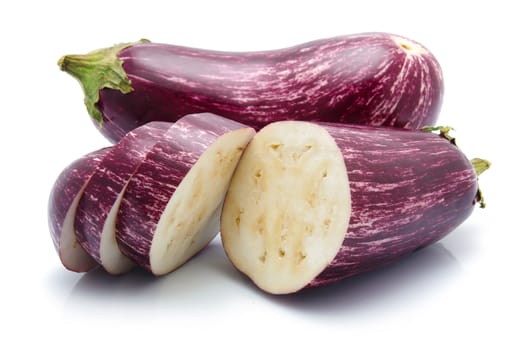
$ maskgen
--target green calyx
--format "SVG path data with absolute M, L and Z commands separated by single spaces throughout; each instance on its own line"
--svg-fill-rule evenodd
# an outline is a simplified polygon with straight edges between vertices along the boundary
M 100 97 L 99 93 L 101 89 L 108 88 L 117 90 L 125 94 L 133 91 L 130 81 L 122 66 L 122 61 L 118 58 L 118 54 L 124 49 L 137 44 L 149 42 L 147 39 L 142 39 L 137 42 L 118 44 L 108 48 L 96 50 L 84 55 L 65 55 L 59 59 L 58 65 L 61 70 L 67 72 L 78 80 L 82 86 L 85 95 L 84 102 L 88 111 L 89 115 L 101 125 L 103 122 L 102 114 L 96 106 Z
M 455 137 L 450 136 L 450 131 L 454 130 L 454 128 L 447 126 L 425 126 L 420 130 L 428 132 L 439 131 L 439 136 L 447 140 L 453 144 L 453 145 L 457 146 Z M 488 160 L 486 160 L 479 158 L 471 159 L 471 163 L 474 170 L 479 181 L 479 176 L 485 171 L 490 168 L 491 164 Z M 480 189 L 479 184 L 474 203 L 479 203 L 481 208 L 485 208 L 486 204 L 484 198 Z
M 429 132 L 435 131 L 439 131 L 439 135 L 449 141 L 454 145 L 456 145 L 456 141 L 455 138 L 451 137 L 449 133 L 454 130 L 454 128 L 449 126 L 426 126 L 421 129 L 421 130 Z
M 479 180 L 479 176 L 485 171 L 490 168 L 491 164 L 489 161 L 482 159 L 479 158 L 475 158 L 470 160 L 473 167 L 478 178 Z M 485 208 L 486 204 L 484 198 L 480 189 L 478 185 L 478 188 L 476 196 L 476 202 L 479 203 L 479 204 L 481 208 Z
M 477 158 L 475 158 L 471 160 L 471 164 L 472 164 L 477 176 L 479 177 L 483 172 L 490 168 L 491 164 L 489 161 L 483 159 Z

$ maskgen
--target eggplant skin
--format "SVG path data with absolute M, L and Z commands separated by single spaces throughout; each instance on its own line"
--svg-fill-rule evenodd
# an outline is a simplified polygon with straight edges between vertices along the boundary
M 429 132 L 358 126 L 347 127 L 325 124 L 324 126 L 339 146 L 346 164 L 350 186 L 352 209 L 348 228 L 342 245 L 337 255 L 321 274 L 306 287 L 314 287 L 331 283 L 361 273 L 385 266 L 412 252 L 438 241 L 455 229 L 469 217 L 478 201 L 478 178 L 472 163 L 458 147 L 445 138 Z
M 74 229 L 71 221 L 68 226 L 68 216 L 75 215 L 78 202 L 78 197 L 83 193 L 85 186 L 100 163 L 105 156 L 112 148 L 108 147 L 97 150 L 83 156 L 74 161 L 64 168 L 55 181 L 50 192 L 48 203 L 48 219 L 49 229 L 54 246 L 64 267 L 72 271 L 83 272 L 90 270 L 97 265 L 96 261 L 91 258 L 74 237 Z
M 74 225 L 76 237 L 84 249 L 101 265 L 110 273 L 117 274 L 127 272 L 132 268 L 131 264 L 123 263 L 116 259 L 107 260 L 101 256 L 105 227 L 111 218 L 111 209 L 120 201 L 118 198 L 122 191 L 126 188 L 128 181 L 142 162 L 149 151 L 163 136 L 173 124 L 171 123 L 153 122 L 142 126 L 130 132 L 104 156 L 91 176 L 79 201 Z M 105 243 L 107 252 L 108 243 Z
M 442 104 L 444 88 L 441 68 L 433 54 L 419 43 L 397 35 L 385 33 L 363 33 L 319 40 L 279 50 L 254 52 L 221 52 L 164 44 L 141 42 L 122 46 L 115 54 L 132 88 L 125 90 L 114 88 L 123 84 L 101 84 L 95 112 L 102 114 L 94 120 L 101 128 L 101 132 L 115 143 L 127 132 L 150 121 L 175 121 L 186 114 L 208 112 L 220 115 L 258 129 L 272 122 L 284 120 L 299 120 L 347 123 L 415 129 L 435 124 Z M 62 69 L 71 73 L 72 67 L 61 65 Z M 89 70 L 77 70 L 89 75 Z
M 139 265 L 154 274 L 166 274 L 166 270 L 159 273 L 152 265 L 152 247 L 155 234 L 166 236 L 167 232 L 157 232 L 162 216 L 167 216 L 172 223 L 176 218 L 170 211 L 170 203 L 186 177 L 202 156 L 222 136 L 239 129 L 249 129 L 244 125 L 219 116 L 199 114 L 185 116 L 167 130 L 159 141 L 151 147 L 141 163 L 135 170 L 128 183 L 119 209 L 116 224 L 116 237 L 120 250 Z M 214 203 L 214 194 L 204 183 L 211 181 L 214 187 L 225 181 L 225 176 L 221 169 L 211 169 L 209 173 L 197 175 L 191 180 L 192 194 L 192 202 L 188 211 L 199 207 L 199 202 Z M 174 231 L 189 238 L 194 238 L 197 242 L 205 236 L 206 230 L 192 233 L 186 226 L 178 227 Z M 219 232 L 218 219 L 220 211 L 217 209 L 206 222 L 218 225 L 213 231 L 214 236 Z M 206 217 L 204 209 L 200 214 L 186 219 L 194 223 L 202 219 L 199 215 Z M 197 247 L 203 248 L 212 237 L 204 243 L 187 246 L 188 251 Z M 229 161 L 225 153 L 223 163 L 225 169 Z M 224 194 L 215 204 L 218 208 Z M 172 244 L 173 238 L 167 248 Z M 175 269 L 178 265 L 169 269 Z

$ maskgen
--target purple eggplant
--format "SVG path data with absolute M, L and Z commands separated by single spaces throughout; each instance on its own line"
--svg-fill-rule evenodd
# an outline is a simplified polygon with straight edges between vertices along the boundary
M 172 123 L 162 122 L 151 122 L 130 132 L 103 157 L 87 184 L 79 201 L 74 225 L 77 238 L 86 251 L 108 272 L 114 274 L 119 274 L 127 272 L 135 266 L 133 262 L 121 253 L 118 247 L 115 236 L 115 222 L 120 202 L 130 178 L 156 143 L 160 142 Z
M 72 271 L 79 272 L 86 272 L 97 266 L 97 262 L 84 250 L 75 237 L 74 226 L 74 220 L 77 210 L 78 203 L 87 183 L 104 156 L 112 148 L 105 148 L 92 152 L 76 160 L 66 167 L 58 176 L 52 188 L 49 199 L 48 212 L 48 219 L 51 236 L 60 259 L 65 268 Z
M 129 131 L 150 121 L 174 121 L 189 113 L 211 112 L 258 129 L 271 122 L 286 120 L 302 120 L 390 126 L 413 129 L 434 124 L 441 107 L 443 96 L 443 80 L 440 66 L 432 53 L 420 44 L 401 36 L 384 33 L 366 33 L 319 40 L 279 50 L 258 52 L 219 52 L 143 41 L 119 45 L 82 55 L 66 55 L 59 60 L 59 67 L 79 80 L 84 90 L 86 107 L 93 120 L 108 139 L 116 143 Z
M 233 172 L 244 149 L 255 133 L 253 129 L 231 120 L 210 114 L 196 114 L 186 116 L 178 120 L 149 151 L 130 179 L 122 198 L 116 221 L 116 238 L 121 251 L 139 265 L 157 275 L 167 274 L 183 264 L 208 244 L 219 233 L 219 218 L 223 200 Z
M 471 213 L 477 201 L 483 203 L 479 191 L 477 177 L 490 164 L 482 160 L 469 161 L 445 133 L 440 136 L 430 132 L 381 127 L 358 126 L 289 121 L 269 124 L 255 136 L 243 155 L 235 172 L 225 200 L 221 221 L 222 242 L 228 256 L 236 268 L 247 275 L 262 289 L 270 293 L 282 294 L 323 285 L 389 264 L 407 254 L 439 240 L 463 222 Z

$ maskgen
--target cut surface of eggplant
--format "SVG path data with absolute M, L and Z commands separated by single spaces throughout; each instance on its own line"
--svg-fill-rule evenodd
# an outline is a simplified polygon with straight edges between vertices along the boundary
M 122 251 L 141 266 L 149 270 L 156 275 L 162 275 L 172 271 L 183 264 L 208 244 L 219 233 L 219 217 L 223 199 L 238 161 L 244 149 L 254 134 L 254 130 L 243 125 L 211 114 L 199 114 L 183 117 L 168 131 L 162 141 L 155 146 L 145 159 L 131 179 L 125 192 L 117 218 L 117 240 Z
M 235 174 L 235 179 L 228 193 L 227 201 L 222 220 L 228 234 L 222 236 L 229 257 L 235 260 L 235 265 L 250 276 L 256 276 L 256 283 L 264 289 L 277 293 L 298 289 L 313 280 L 336 255 L 344 239 L 350 213 L 350 194 L 346 170 L 341 152 L 332 137 L 323 129 L 313 124 L 293 124 L 288 128 L 280 128 L 278 124 L 271 124 L 255 137 L 247 149 Z

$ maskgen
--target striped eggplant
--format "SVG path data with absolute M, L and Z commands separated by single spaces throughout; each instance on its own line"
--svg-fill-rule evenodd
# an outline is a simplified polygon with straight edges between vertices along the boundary
M 77 238 L 86 251 L 108 272 L 114 274 L 119 274 L 127 272 L 135 266 L 133 262 L 121 253 L 118 247 L 115 236 L 115 221 L 119 206 L 128 181 L 154 145 L 162 140 L 164 135 L 173 124 L 166 122 L 151 122 L 133 130 L 123 137 L 101 160 L 86 186 L 84 192 L 79 201 L 74 225 Z
M 51 190 L 48 205 L 48 219 L 49 227 L 53 243 L 65 268 L 72 271 L 79 272 L 86 272 L 97 266 L 97 262 L 84 250 L 77 240 L 74 231 L 74 220 L 77 210 L 78 203 L 87 183 L 98 165 L 111 148 L 104 148 L 99 150 L 92 152 L 76 160 L 66 167 L 58 176 Z
M 130 179 L 123 196 L 116 218 L 116 238 L 121 251 L 139 265 L 159 276 L 172 271 L 183 264 L 208 244 L 219 233 L 219 218 L 223 200 L 233 172 L 244 149 L 255 133 L 253 129 L 239 123 L 211 114 L 196 114 L 185 116 L 177 121 L 149 151 Z
M 414 129 L 427 125 L 434 125 L 441 107 L 443 96 L 443 81 L 441 69 L 435 57 L 424 46 L 410 39 L 387 33 L 364 33 L 319 40 L 279 50 L 256 52 L 220 52 L 163 44 L 150 43 L 146 40 L 134 43 L 121 44 L 82 55 L 66 55 L 59 60 L 59 67 L 78 79 L 84 90 L 86 107 L 93 120 L 108 139 L 116 143 L 129 131 L 150 121 L 175 121 L 182 116 L 190 113 L 211 112 L 259 129 L 270 122 L 285 120 L 303 120 L 391 126 Z
M 476 176 L 488 166 L 488 162 L 477 159 L 471 163 L 445 133 L 440 136 L 432 132 L 380 127 L 342 125 L 293 121 L 271 123 L 259 131 L 247 148 L 240 161 L 225 199 L 221 221 L 222 241 L 227 254 L 234 266 L 251 278 L 262 289 L 270 293 L 283 294 L 323 285 L 386 265 L 409 253 L 439 240 L 463 222 L 471 213 L 477 201 L 482 203 Z

